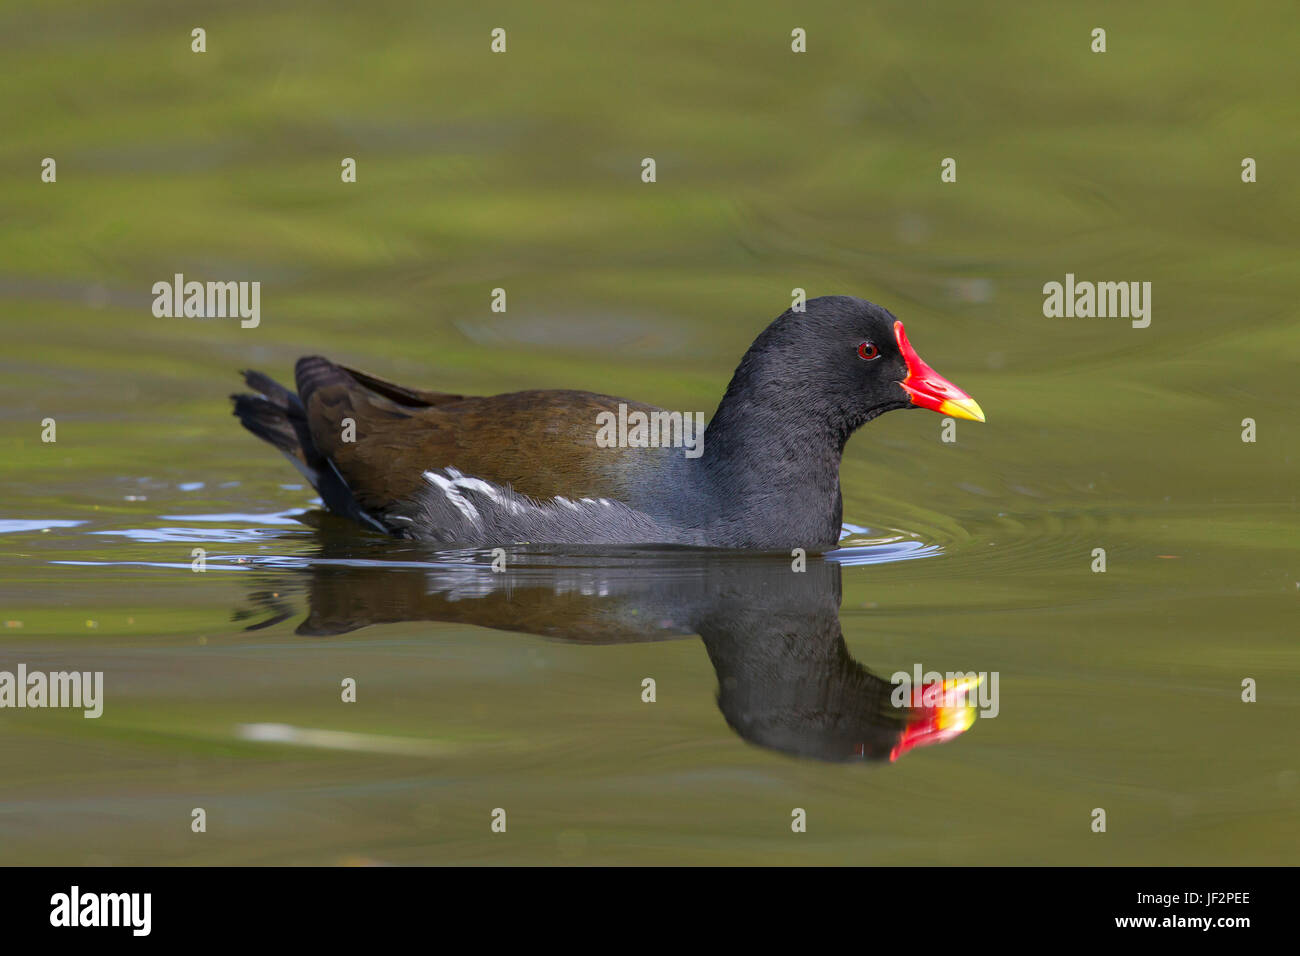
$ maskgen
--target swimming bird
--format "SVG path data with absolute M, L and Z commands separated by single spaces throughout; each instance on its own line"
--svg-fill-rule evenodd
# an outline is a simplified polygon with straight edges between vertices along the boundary
M 762 331 L 743 357 L 708 425 L 692 450 L 634 428 L 620 447 L 597 438 L 614 415 L 663 425 L 671 419 L 663 409 L 626 399 L 574 390 L 531 390 L 478 398 L 400 386 L 314 355 L 299 359 L 295 368 L 296 394 L 258 371 L 244 372 L 245 382 L 258 394 L 234 394 L 234 413 L 249 431 L 280 449 L 316 489 L 327 508 L 377 532 L 440 543 L 491 546 L 525 542 L 564 544 L 669 544 L 762 550 L 831 549 L 841 534 L 840 460 L 847 440 L 861 426 L 891 409 L 926 408 L 947 416 L 984 422 L 984 414 L 974 400 L 922 361 L 892 312 L 848 295 L 808 299 L 802 311 L 788 310 Z

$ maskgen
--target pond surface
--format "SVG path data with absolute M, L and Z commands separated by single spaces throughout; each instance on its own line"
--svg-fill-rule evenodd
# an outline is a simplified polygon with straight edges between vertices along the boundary
M 1092 6 L 930 12 L 911 4 L 801 8 L 719 4 L 704 10 L 502 6 L 510 52 L 488 54 L 488 23 L 467 11 L 385 3 L 222 10 L 207 16 L 209 53 L 189 53 L 189 22 L 161 22 L 153 5 L 37 5 L 0 12 L 6 63 L 0 119 L 0 669 L 103 671 L 104 712 L 0 709 L 0 863 L 544 863 L 1165 864 L 1294 863 L 1297 848 L 1300 559 L 1297 502 L 1298 80 L 1288 5 L 1250 15 L 1160 3 L 1105 11 L 1111 52 L 1089 53 Z M 796 575 L 789 556 L 651 550 L 512 548 L 500 573 L 487 550 L 432 550 L 367 534 L 319 513 L 297 473 L 228 414 L 242 367 L 289 381 L 294 359 L 313 352 L 406 384 L 470 394 L 548 387 L 582 388 L 710 415 L 740 355 L 796 289 L 863 296 L 896 312 L 924 358 L 980 401 L 987 424 L 891 413 L 850 440 L 842 472 L 847 539 Z M 996 674 L 997 712 L 910 747 L 926 714 L 888 701 L 893 673 Z M 175 275 L 261 282 L 261 323 L 153 317 L 151 286 Z M 1151 320 L 1044 317 L 1044 283 L 1079 280 L 1151 282 Z M 793 25 L 809 30 L 809 53 L 788 52 Z M 58 158 L 57 183 L 39 182 L 43 156 Z M 342 157 L 357 158 L 357 183 L 338 181 Z M 939 182 L 942 158 L 957 158 L 957 182 Z M 657 183 L 640 182 L 643 157 L 657 158 Z M 1259 182 L 1240 181 L 1245 156 L 1259 161 Z M 488 308 L 496 287 L 509 292 L 505 314 Z

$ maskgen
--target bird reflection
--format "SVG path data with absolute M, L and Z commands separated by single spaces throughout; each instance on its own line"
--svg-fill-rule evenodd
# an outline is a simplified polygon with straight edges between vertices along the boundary
M 294 614 L 292 594 L 305 590 L 309 610 L 296 633 L 317 638 L 342 634 L 375 624 L 417 621 L 455 622 L 587 644 L 631 643 L 673 639 L 695 634 L 701 637 L 718 678 L 718 705 L 729 727 L 749 743 L 787 754 L 826 761 L 893 760 L 914 747 L 947 740 L 969 727 L 975 712 L 960 700 L 916 696 L 906 708 L 893 705 L 894 686 L 850 657 L 840 627 L 841 565 L 811 554 L 803 571 L 795 571 L 791 557 L 675 548 L 557 550 L 539 547 L 455 552 L 383 549 L 359 556 L 356 536 L 322 534 L 319 553 L 272 587 L 250 594 L 252 607 L 235 616 L 258 619 L 249 629 L 268 626 Z

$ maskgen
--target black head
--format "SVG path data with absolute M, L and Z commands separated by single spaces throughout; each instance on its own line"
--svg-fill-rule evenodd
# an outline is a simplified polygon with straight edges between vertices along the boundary
M 899 322 L 888 310 L 856 298 L 839 296 L 808 300 L 803 311 L 788 310 L 761 333 L 744 356 L 704 436 L 703 464 L 716 533 L 743 547 L 802 545 L 829 548 L 841 531 L 842 502 L 837 476 L 844 447 L 853 431 L 887 410 L 917 406 L 982 422 L 983 414 L 968 395 L 930 369 L 911 348 Z
M 886 411 L 917 406 L 932 409 L 946 415 L 983 421 L 983 413 L 971 398 L 924 363 L 909 344 L 900 321 L 886 309 L 855 297 L 829 296 L 808 300 L 803 311 L 788 310 L 759 335 L 739 366 L 728 393 L 741 392 L 750 401 L 758 401 L 787 411 L 802 421 L 819 420 L 844 439 L 857 428 Z

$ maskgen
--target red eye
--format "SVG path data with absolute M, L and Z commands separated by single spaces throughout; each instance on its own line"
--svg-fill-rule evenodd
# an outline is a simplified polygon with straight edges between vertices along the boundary
M 858 347 L 858 351 L 859 357 L 865 360 L 871 360 L 875 358 L 880 354 L 878 349 L 872 342 L 863 342 Z

